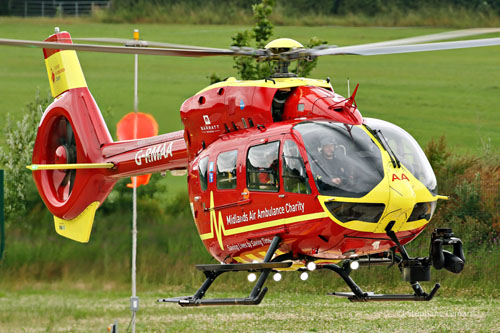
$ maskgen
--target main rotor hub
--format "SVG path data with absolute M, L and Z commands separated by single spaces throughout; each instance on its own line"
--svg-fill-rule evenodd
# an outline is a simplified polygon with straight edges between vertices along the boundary
M 278 55 L 294 50 L 299 49 L 303 49 L 304 47 L 302 44 L 295 40 L 288 38 L 279 38 L 268 43 L 265 47 L 266 50 L 270 50 L 273 55 Z M 274 78 L 295 77 L 296 75 L 288 71 L 288 66 L 290 65 L 290 61 L 286 58 L 281 58 L 278 62 L 278 64 L 276 68 L 276 72 L 270 76 Z
M 269 49 L 274 54 L 278 54 L 283 52 L 287 52 L 293 49 L 300 48 L 305 48 L 302 44 L 295 40 L 288 38 L 279 38 L 268 43 L 265 47 L 265 49 Z

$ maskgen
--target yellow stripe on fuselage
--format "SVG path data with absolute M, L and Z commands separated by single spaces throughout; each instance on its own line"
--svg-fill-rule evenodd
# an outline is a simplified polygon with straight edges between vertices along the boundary
M 75 50 L 61 50 L 53 54 L 45 60 L 51 91 L 54 98 L 58 96 L 62 93 L 70 89 L 83 87 L 87 87 L 87 86 L 79 61 Z
M 210 209 L 210 233 L 200 234 L 201 241 L 216 237 L 221 249 L 225 249 L 222 240 L 222 235 L 229 236 L 247 232 L 259 230 L 267 228 L 290 224 L 304 221 L 317 219 L 327 217 L 327 212 L 321 212 L 309 214 L 305 214 L 291 217 L 278 219 L 260 223 L 229 229 L 225 229 L 221 212 L 219 210 L 218 219 L 214 209 Z M 210 207 L 214 207 L 213 191 L 210 194 Z

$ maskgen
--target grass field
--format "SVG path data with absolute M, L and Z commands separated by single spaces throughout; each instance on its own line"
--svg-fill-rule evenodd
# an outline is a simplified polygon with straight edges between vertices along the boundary
M 323 57 L 312 76 L 322 78 L 331 77 L 337 91 L 346 96 L 348 76 L 352 87 L 357 83 L 361 83 L 357 99 L 359 107 L 365 117 L 377 117 L 393 122 L 405 128 L 423 145 L 432 138 L 445 135 L 455 151 L 477 153 L 488 143 L 493 147 L 500 147 L 500 115 L 497 111 L 500 100 L 500 47 L 369 57 Z M 179 108 L 183 101 L 207 85 L 207 76 L 214 72 L 223 77 L 235 75 L 231 58 L 216 57 L 199 59 L 189 58 L 142 56 L 140 60 L 139 101 L 141 111 L 152 113 L 160 123 L 160 133 L 181 129 Z M 243 26 L 159 25 L 98 24 L 80 20 L 29 20 L 0 18 L 0 37 L 41 40 L 53 32 L 54 26 L 70 31 L 73 37 L 130 37 L 134 28 L 139 28 L 143 39 L 217 47 L 228 47 L 235 32 L 245 30 Z M 102 110 L 109 110 L 112 116 L 107 119 L 110 131 L 114 133 L 114 124 L 133 108 L 133 57 L 128 55 L 97 54 L 80 52 L 79 56 L 89 87 Z M 32 99 L 37 89 L 44 93 L 49 89 L 41 50 L 25 48 L 1 47 L 3 64 L 0 69 L 0 87 L 3 97 L 0 102 L 0 118 L 9 112 L 20 116 L 23 105 Z M 445 30 L 424 28 L 288 27 L 275 27 L 274 37 L 291 37 L 305 43 L 312 35 L 339 46 L 372 42 L 440 32 Z M 492 34 L 484 37 L 498 37 L 500 34 Z
M 263 332 L 333 332 L 355 331 L 360 332 L 386 331 L 399 332 L 417 331 L 422 332 L 438 332 L 460 331 L 491 332 L 500 330 L 500 323 L 497 312 L 500 307 L 500 300 L 496 298 L 437 297 L 430 302 L 399 302 L 351 303 L 344 299 L 338 299 L 322 294 L 315 294 L 288 292 L 274 292 L 272 288 L 260 306 L 244 306 L 183 308 L 172 304 L 157 304 L 155 299 L 167 296 L 178 296 L 182 291 L 163 290 L 147 291 L 140 294 L 140 308 L 137 316 L 137 331 L 142 332 L 206 331 Z M 0 332 L 53 332 L 60 331 L 83 332 L 101 332 L 117 319 L 119 332 L 125 332 L 130 320 L 128 291 L 107 291 L 102 288 L 91 290 L 84 288 L 62 289 L 57 285 L 40 285 L 27 289 L 10 291 L 0 290 Z M 217 297 L 225 297 L 230 294 L 222 292 L 213 295 Z

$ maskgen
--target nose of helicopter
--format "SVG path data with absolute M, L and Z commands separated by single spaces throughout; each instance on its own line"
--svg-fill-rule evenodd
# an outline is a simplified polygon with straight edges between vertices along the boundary
M 374 233 L 384 233 L 386 227 L 391 221 L 395 221 L 393 228 L 394 232 L 400 230 L 407 221 L 410 216 L 417 201 L 417 196 L 415 192 L 414 187 L 410 179 L 411 176 L 403 169 L 394 169 L 390 168 L 388 174 L 388 193 L 386 205 L 386 208 L 377 225 Z
M 419 202 L 428 202 L 434 200 L 427 189 L 410 173 L 404 168 L 395 168 L 391 166 L 386 168 L 385 176 L 383 180 L 365 196 L 358 198 L 346 198 L 327 196 L 317 196 L 320 202 L 332 221 L 337 225 L 349 230 L 380 234 L 385 234 L 385 229 L 390 222 L 395 221 L 392 230 L 396 232 L 418 229 L 427 223 L 430 217 L 423 217 L 411 218 L 413 211 Z

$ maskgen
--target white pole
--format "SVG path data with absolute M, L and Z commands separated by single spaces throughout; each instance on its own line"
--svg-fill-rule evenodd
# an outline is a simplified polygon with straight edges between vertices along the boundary
M 135 70 L 134 89 L 134 112 L 138 112 L 138 54 L 135 54 Z
M 131 324 L 132 328 L 132 333 L 135 333 L 135 325 L 136 313 L 138 309 L 138 304 L 139 300 L 136 294 L 136 266 L 137 244 L 137 178 L 132 176 L 133 188 L 133 213 L 132 220 L 133 218 L 132 233 L 132 296 L 131 300 L 132 322 Z M 137 113 L 138 111 L 138 56 L 139 55 L 135 54 L 134 86 L 134 112 Z M 139 37 L 139 30 L 135 28 L 134 33 L 134 40 L 138 41 Z M 138 137 L 137 136 L 137 124 L 134 124 L 134 138 Z
M 131 300 L 132 322 L 131 324 L 132 328 L 132 333 L 135 333 L 135 324 L 136 312 L 138 309 L 138 299 L 136 295 L 136 265 L 137 243 L 137 190 L 136 186 L 137 182 L 136 176 L 132 178 L 133 186 L 133 211 L 132 242 L 132 296 Z

